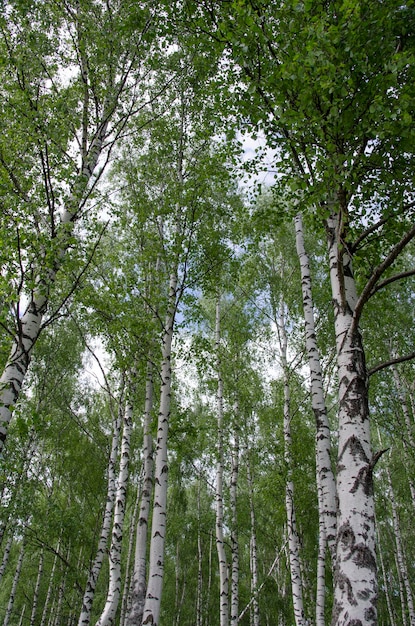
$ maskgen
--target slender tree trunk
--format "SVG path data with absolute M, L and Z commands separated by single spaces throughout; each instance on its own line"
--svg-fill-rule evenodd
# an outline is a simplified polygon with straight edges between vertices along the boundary
M 113 418 L 113 428 L 111 444 L 111 449 L 108 466 L 107 475 L 107 494 L 101 530 L 96 555 L 88 576 L 82 604 L 82 609 L 78 621 L 78 626 L 88 626 L 91 618 L 91 612 L 97 583 L 104 558 L 107 553 L 107 548 L 111 527 L 116 491 L 116 469 L 120 436 L 122 423 L 122 397 L 123 393 L 121 392 L 120 397 L 118 414 Z
M 247 471 L 248 491 L 251 525 L 250 548 L 251 589 L 252 604 L 251 617 L 250 623 L 251 621 L 252 626 L 259 626 L 260 622 L 258 594 L 258 562 L 257 549 L 256 526 L 256 520 L 254 503 L 253 498 L 253 483 L 250 460 L 248 451 L 247 450 L 246 463 Z
M 25 550 L 25 544 L 23 539 L 13 579 L 12 586 L 7 607 L 5 617 L 3 622 L 3 626 L 8 626 L 9 624 L 13 609 L 17 587 L 20 578 L 24 556 Z
M 49 269 L 45 270 L 40 267 L 36 285 L 32 292 L 32 296 L 25 310 L 19 320 L 19 330 L 12 347 L 11 352 L 0 379 L 0 455 L 4 446 L 13 409 L 18 400 L 31 359 L 33 348 L 40 334 L 43 317 L 48 307 L 49 295 L 69 246 L 70 246 L 79 207 L 97 165 L 107 131 L 111 113 L 107 109 L 104 113 L 104 118 L 83 162 L 82 169 L 72 188 L 72 193 L 61 216 L 61 226 L 58 230 L 56 242 L 56 251 Z
M 220 296 L 218 296 L 216 307 L 215 338 L 217 357 L 217 374 L 218 378 L 217 395 L 217 458 L 216 481 L 216 543 L 219 565 L 220 587 L 219 585 L 220 601 L 220 626 L 229 626 L 229 571 L 225 549 L 223 529 L 223 480 L 224 462 L 223 439 L 223 381 L 221 371 L 220 344 L 220 324 L 221 320 L 220 301 Z
M 382 574 L 383 578 L 385 595 L 387 604 L 389 619 L 389 626 L 397 626 L 396 623 L 390 596 L 390 581 L 387 576 L 386 573 L 380 539 L 379 527 L 377 525 L 377 542 L 380 547 L 379 551 L 378 551 Z
M 197 592 L 196 609 L 196 626 L 203 626 L 203 609 L 202 611 L 203 604 L 202 600 L 203 584 L 203 555 L 202 546 L 201 523 L 201 477 L 199 473 L 198 481 L 197 504 L 198 517 L 197 538 L 198 564 Z
M 239 436 L 237 425 L 234 430 L 234 441 L 232 455 L 232 465 L 230 487 L 230 505 L 232 522 L 231 533 L 231 553 L 232 557 L 231 578 L 231 599 L 230 626 L 237 626 L 239 614 L 239 553 L 238 532 L 237 509 L 237 493 L 239 470 Z M 239 408 L 237 402 L 235 406 L 234 417 L 236 421 L 238 419 Z
M 132 422 L 133 406 L 130 398 L 127 398 L 124 413 L 119 472 L 116 491 L 111 543 L 109 555 L 109 584 L 106 602 L 102 613 L 95 626 L 111 626 L 115 623 L 115 619 L 121 592 L 121 553 L 125 512 L 127 490 L 129 474 L 130 442 L 132 426 Z
M 131 609 L 131 592 L 133 572 L 131 572 L 131 564 L 134 547 L 134 540 L 136 533 L 137 518 L 140 499 L 142 495 L 141 478 L 137 487 L 137 492 L 130 524 L 129 535 L 127 559 L 125 571 L 124 584 L 123 590 L 119 623 L 120 626 L 124 626 L 127 618 L 127 614 Z
M 29 626 L 33 626 L 35 625 L 37 609 L 39 600 L 39 596 L 40 588 L 43 572 L 44 553 L 44 549 L 42 545 L 39 560 L 38 573 L 36 581 L 32 603 L 32 608 Z
M 147 366 L 145 406 L 143 425 L 143 462 L 144 468 L 143 485 L 138 522 L 136 530 L 135 558 L 131 596 L 131 607 L 126 622 L 127 626 L 134 626 L 141 625 L 145 601 L 146 593 L 147 539 L 151 500 L 153 489 L 153 443 L 151 431 L 151 425 L 153 405 L 153 366 L 149 359 Z
M 389 467 L 386 468 L 389 485 L 390 500 L 392 509 L 392 517 L 396 549 L 396 556 L 401 579 L 406 593 L 406 606 L 408 611 L 410 626 L 415 626 L 415 614 L 414 603 L 409 575 L 404 552 L 403 547 L 397 505 Z
M 167 445 L 171 396 L 171 363 L 172 343 L 177 303 L 177 267 L 170 277 L 169 286 L 168 308 L 163 335 L 162 354 L 160 408 L 158 422 L 155 468 L 155 484 L 149 565 L 148 584 L 143 615 L 143 624 L 159 625 L 159 620 L 164 569 L 164 557 L 166 524 L 167 502 L 168 470 Z
M 408 404 L 406 395 L 404 391 L 400 376 L 396 366 L 392 366 L 393 375 L 404 417 L 406 432 L 406 437 L 403 437 L 404 454 L 406 466 L 409 466 L 411 450 L 415 451 L 415 443 Z M 411 472 L 407 472 L 407 477 L 411 495 L 412 505 L 415 512 L 415 483 Z M 394 356 L 391 352 L 391 359 Z
M 13 541 L 13 536 L 10 532 L 10 534 L 7 541 L 3 555 L 2 562 L 0 568 L 0 584 L 2 579 L 8 562 Z
M 46 597 L 43 608 L 42 616 L 40 626 L 45 626 L 49 607 L 54 587 L 55 581 L 54 581 L 58 555 L 60 549 L 61 539 L 59 539 L 57 545 L 53 562 L 52 567 L 49 578 L 49 582 Z
M 289 373 L 287 359 L 287 350 L 288 346 L 285 322 L 285 305 L 281 300 L 278 322 L 278 329 L 280 345 L 280 356 L 283 373 L 284 391 L 284 458 L 287 474 L 285 492 L 285 499 L 287 519 L 287 526 L 292 595 L 293 602 L 294 616 L 296 626 L 305 626 L 306 624 L 304 613 L 303 590 L 300 562 L 300 546 L 297 528 L 294 500 L 294 485 L 292 477 L 292 473 L 293 459 L 292 458 L 290 393 L 289 380 Z
M 323 380 L 320 359 L 315 330 L 311 277 L 309 259 L 305 248 L 303 227 L 301 213 L 295 217 L 296 243 L 301 272 L 303 308 L 304 312 L 306 343 L 311 379 L 311 389 L 312 407 L 316 424 L 316 471 L 319 517 L 319 540 L 317 572 L 316 615 L 316 626 L 325 626 L 325 570 L 326 542 L 329 546 L 333 565 L 335 561 L 336 518 L 336 486 L 331 461 L 331 450 L 330 431 L 323 389 Z
M 351 258 L 345 246 L 340 214 L 329 217 L 327 223 L 330 275 L 334 307 L 339 387 L 339 440 L 336 489 L 338 501 L 337 536 L 336 541 L 336 562 L 334 580 L 335 592 L 332 624 L 338 626 L 363 625 L 368 626 L 377 624 L 377 573 L 375 549 L 374 499 L 373 494 L 373 469 L 377 458 L 372 456 L 368 403 L 368 378 L 361 336 L 353 317 L 357 300 L 357 296 Z

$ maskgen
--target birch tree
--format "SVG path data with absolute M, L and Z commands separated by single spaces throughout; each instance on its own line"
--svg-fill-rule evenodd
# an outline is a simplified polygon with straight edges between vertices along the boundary
M 133 113 L 145 111 L 148 104 L 157 94 L 147 95 L 143 77 L 151 71 L 146 61 L 154 41 L 150 35 L 154 20 L 153 6 L 138 6 L 134 12 L 123 3 L 111 3 L 105 6 L 95 2 L 80 5 L 75 2 L 58 7 L 47 4 L 30 6 L 23 10 L 18 3 L 8 3 L 8 17 L 2 16 L 2 47 L 4 59 L 2 105 L 9 123 L 1 151 L 2 178 L 6 186 L 4 213 L 8 230 L 15 235 L 10 258 L 6 263 L 1 280 L 11 280 L 4 299 L 10 312 L 3 321 L 11 343 L 10 354 L 1 377 L 0 434 L 2 450 L 7 434 L 8 426 L 30 363 L 33 348 L 44 325 L 51 321 L 76 287 L 78 278 L 67 284 L 55 311 L 49 311 L 49 318 L 45 319 L 51 295 L 59 273 L 69 278 L 68 264 L 72 246 L 81 246 L 82 236 L 77 224 L 86 225 L 84 217 L 93 212 L 88 203 L 102 176 L 114 145 Z

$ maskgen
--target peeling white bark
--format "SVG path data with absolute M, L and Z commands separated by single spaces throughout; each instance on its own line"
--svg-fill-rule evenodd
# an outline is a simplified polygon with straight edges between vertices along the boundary
M 375 549 L 375 535 L 373 481 L 372 475 L 374 463 L 370 440 L 368 400 L 368 382 L 364 351 L 359 330 L 353 325 L 353 315 L 357 300 L 357 296 L 351 258 L 342 242 L 341 221 L 339 214 L 334 214 L 327 221 L 328 245 L 331 284 L 334 308 L 339 386 L 339 440 L 336 489 L 338 500 L 336 551 L 336 560 L 334 580 L 335 592 L 332 624 L 338 626 L 377 626 L 377 571 Z
M 153 368 L 150 359 L 147 366 L 146 391 L 143 427 L 143 461 L 144 469 L 143 484 L 138 521 L 136 529 L 135 559 L 131 595 L 131 606 L 126 621 L 127 626 L 141 625 L 146 595 L 147 540 L 151 500 L 153 489 L 153 443 L 151 431 L 151 424 L 153 405 Z
M 223 529 L 223 468 L 224 462 L 223 439 L 223 381 L 221 371 L 220 346 L 220 326 L 221 320 L 220 297 L 218 295 L 216 306 L 215 339 L 217 358 L 217 375 L 218 379 L 217 392 L 217 458 L 216 481 L 216 543 L 219 565 L 219 572 L 220 582 L 219 586 L 220 600 L 220 626 L 229 626 L 229 571 L 225 549 Z
M 119 471 L 115 501 L 114 514 L 111 543 L 109 554 L 109 584 L 106 602 L 102 613 L 95 626 L 111 626 L 115 623 L 115 619 L 121 593 L 121 553 L 123 534 L 127 490 L 129 473 L 130 442 L 132 427 L 132 421 L 133 407 L 130 400 L 127 398 L 124 412 Z
M 237 510 L 237 494 L 239 471 L 239 440 L 238 427 L 236 426 L 234 430 L 234 441 L 232 453 L 232 465 L 230 485 L 230 505 L 232 521 L 231 536 L 231 556 L 232 560 L 231 573 L 231 598 L 230 621 L 231 626 L 237 626 L 239 619 L 239 552 L 238 533 Z M 239 406 L 236 402 L 234 412 L 234 418 L 236 422 L 239 417 Z
M 88 626 L 90 622 L 92 607 L 97 583 L 104 558 L 107 553 L 108 540 L 110 535 L 113 511 L 116 493 L 116 469 L 120 436 L 122 423 L 122 412 L 120 409 L 114 420 L 112 437 L 111 442 L 111 450 L 108 464 L 107 481 L 107 492 L 106 501 L 98 545 L 96 555 L 89 573 L 82 604 L 82 609 L 78 621 L 78 626 Z
M 294 485 L 292 477 L 292 468 L 293 462 L 292 457 L 291 422 L 289 373 L 287 359 L 287 350 L 288 346 L 285 322 L 285 305 L 281 300 L 279 316 L 277 320 L 280 346 L 280 358 L 283 372 L 284 394 L 284 422 L 283 426 L 284 436 L 284 459 L 287 473 L 285 491 L 285 500 L 287 520 L 287 526 L 290 572 L 291 576 L 291 583 L 294 617 L 296 626 L 306 626 L 303 597 L 303 588 L 301 575 L 300 552 L 300 544 L 298 535 L 294 502 Z
M 170 276 L 169 287 L 168 308 L 162 342 L 161 392 L 156 447 L 153 514 L 152 523 L 148 581 L 143 617 L 143 624 L 159 625 L 159 620 L 164 570 L 164 558 L 167 504 L 168 468 L 167 446 L 171 396 L 171 365 L 172 343 L 177 302 L 177 288 L 178 280 L 176 270 Z

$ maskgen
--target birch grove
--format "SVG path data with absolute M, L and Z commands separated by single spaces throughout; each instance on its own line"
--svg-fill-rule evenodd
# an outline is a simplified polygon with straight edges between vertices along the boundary
M 0 145 L 0 619 L 5 625 L 152 626 L 302 625 L 372 626 L 414 624 L 415 543 L 413 529 L 415 470 L 414 320 L 415 198 L 414 182 L 415 16 L 411 2 L 258 0 L 232 2 L 95 0 L 31 3 L 8 0 L 0 12 L 1 137 Z

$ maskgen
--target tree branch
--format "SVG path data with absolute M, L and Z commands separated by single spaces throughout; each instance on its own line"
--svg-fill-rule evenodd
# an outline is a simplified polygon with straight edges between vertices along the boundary
M 415 275 L 415 269 L 411 270 L 407 270 L 409 271 L 399 273 L 384 280 L 379 283 L 371 292 L 369 296 L 370 297 L 371 297 L 381 289 L 392 283 L 402 279 L 408 277 Z
M 358 300 L 354 311 L 353 320 L 350 329 L 350 334 L 353 334 L 356 330 L 365 304 L 371 296 L 374 288 L 380 277 L 392 264 L 410 241 L 415 237 L 415 224 L 411 228 L 392 249 L 384 260 L 374 270 L 371 277 L 366 284 Z
M 369 377 L 378 372 L 390 366 L 400 363 L 415 359 L 415 352 L 410 353 L 410 354 L 392 359 L 379 364 L 370 369 L 369 369 L 367 373 Z

